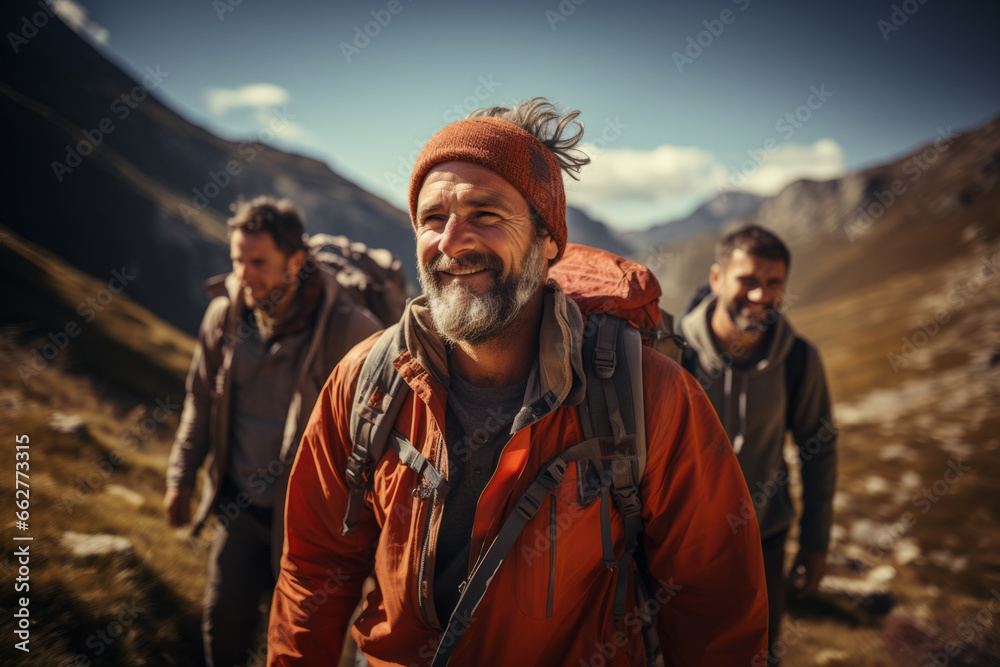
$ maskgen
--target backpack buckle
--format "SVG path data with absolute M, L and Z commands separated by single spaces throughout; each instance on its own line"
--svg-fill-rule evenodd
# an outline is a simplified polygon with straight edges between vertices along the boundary
M 620 513 L 626 518 L 639 515 L 641 514 L 641 504 L 638 494 L 638 490 L 633 484 L 619 489 L 616 486 L 613 490 L 613 495 Z
M 605 350 L 603 349 L 595 349 L 593 359 L 593 367 L 596 375 L 603 380 L 612 379 L 616 365 L 616 353 L 614 349 Z
M 354 486 L 359 487 L 367 487 L 371 478 L 371 473 L 373 465 L 371 460 L 366 456 L 360 456 L 357 451 L 352 450 L 346 466 L 345 474 L 349 483 Z

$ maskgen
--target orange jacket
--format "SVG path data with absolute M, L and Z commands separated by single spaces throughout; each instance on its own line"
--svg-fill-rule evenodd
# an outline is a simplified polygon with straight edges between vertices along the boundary
M 354 534 L 340 535 L 348 489 L 343 477 L 351 447 L 348 423 L 357 378 L 374 337 L 356 347 L 334 370 L 314 409 L 292 470 L 286 504 L 286 536 L 280 576 L 274 593 L 269 630 L 268 665 L 324 665 L 337 663 L 347 625 L 360 597 L 363 582 L 373 569 L 378 584 L 352 628 L 354 637 L 372 665 L 429 665 L 446 619 L 434 609 L 432 582 L 440 506 L 414 492 L 423 480 L 389 449 L 377 466 L 373 492 L 368 495 Z M 648 460 L 641 486 L 644 552 L 655 587 L 648 606 L 657 612 L 666 665 L 745 665 L 766 651 L 767 607 L 759 534 L 755 520 L 744 521 L 739 509 L 750 501 L 744 479 L 714 410 L 698 383 L 668 358 L 644 348 L 643 369 Z M 571 465 L 500 567 L 451 660 L 451 665 L 569 666 L 646 664 L 637 609 L 630 593 L 625 617 L 616 628 L 611 615 L 617 574 L 603 565 L 599 501 L 580 507 L 575 466 Z M 577 306 L 550 282 L 540 334 L 540 353 L 524 405 L 550 391 L 558 400 L 512 436 L 476 509 L 469 568 L 491 542 L 503 520 L 544 463 L 583 439 L 576 404 L 583 399 L 580 345 L 585 328 Z M 447 397 L 447 356 L 442 342 L 429 332 L 429 314 L 418 298 L 403 317 L 408 348 L 393 362 L 411 388 L 396 427 L 441 470 L 447 470 L 447 453 L 441 436 Z M 620 515 L 611 510 L 617 558 L 625 539 Z

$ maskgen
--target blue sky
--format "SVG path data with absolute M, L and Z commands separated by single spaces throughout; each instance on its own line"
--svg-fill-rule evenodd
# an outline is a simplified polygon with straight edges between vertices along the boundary
M 170 74 L 157 92 L 162 100 L 185 117 L 228 139 L 258 137 L 278 108 L 292 119 L 275 144 L 323 160 L 339 173 L 405 210 L 406 180 L 417 150 L 434 132 L 474 108 L 539 96 L 581 111 L 594 161 L 568 189 L 568 200 L 618 229 L 641 228 L 684 215 L 726 187 L 771 194 L 798 177 L 829 178 L 899 156 L 935 138 L 939 130 L 973 128 L 1000 112 L 1000 42 L 995 36 L 1000 3 L 935 0 L 813 2 L 726 0 L 657 3 L 599 0 L 553 0 L 478 3 L 395 0 L 347 3 L 247 0 L 153 2 L 130 0 L 61 0 L 64 14 L 110 58 L 130 73 L 157 65 Z

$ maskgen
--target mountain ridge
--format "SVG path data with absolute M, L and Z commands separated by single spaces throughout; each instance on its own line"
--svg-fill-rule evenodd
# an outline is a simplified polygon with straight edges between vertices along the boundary
M 11 188 L 20 195 L 9 202 L 8 226 L 25 239 L 42 245 L 77 268 L 97 278 L 124 267 L 138 276 L 129 289 L 133 299 L 188 333 L 195 331 L 207 304 L 202 281 L 230 269 L 226 224 L 229 203 L 238 198 L 269 194 L 289 198 L 305 212 L 307 232 L 342 234 L 375 247 L 385 247 L 401 257 L 409 274 L 415 247 L 408 215 L 336 173 L 317 159 L 281 151 L 265 143 L 282 120 L 283 110 L 272 110 L 272 117 L 249 141 L 235 142 L 219 138 L 185 119 L 158 99 L 157 88 L 170 77 L 169 69 L 151 65 L 134 78 L 94 49 L 60 21 L 52 20 L 15 53 L 4 52 L 5 77 L 0 86 L 0 107 L 18 132 L 12 133 L 8 156 L 19 168 L 12 174 Z M 28 12 L 31 2 L 6 5 L 7 15 Z

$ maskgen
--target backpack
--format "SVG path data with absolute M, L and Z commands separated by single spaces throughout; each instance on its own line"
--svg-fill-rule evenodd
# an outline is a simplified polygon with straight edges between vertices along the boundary
M 367 308 L 383 323 L 387 325 L 399 320 L 406 305 L 406 286 L 401 262 L 390 250 L 369 248 L 363 243 L 350 241 L 347 237 L 316 233 L 306 241 L 306 250 L 314 260 L 331 268 L 336 274 L 337 281 L 342 287 L 341 294 L 359 305 Z M 229 274 L 221 274 L 208 279 L 205 284 L 206 292 L 210 298 L 228 296 L 225 286 L 225 281 Z
M 318 261 L 334 268 L 343 294 L 369 310 L 384 324 L 389 325 L 399 320 L 406 305 L 406 287 L 401 260 L 387 249 L 368 248 L 364 243 L 350 241 L 345 235 L 315 234 L 308 239 L 307 246 L 311 255 Z
M 796 336 L 788 355 L 785 360 L 785 384 L 787 392 L 786 415 L 786 428 L 793 431 L 793 419 L 800 400 L 800 392 L 804 376 L 807 359 L 807 344 L 801 337 Z M 682 330 L 675 335 L 683 340 L 681 358 L 679 362 L 685 370 L 694 375 L 698 366 L 697 352 L 684 341 Z M 704 284 L 696 288 L 685 309 L 684 315 L 690 313 L 706 298 L 712 294 L 712 290 L 709 284 Z
M 528 522 L 535 514 L 550 491 L 562 480 L 569 463 L 577 463 L 580 497 L 602 499 L 601 527 L 604 566 L 618 569 L 613 614 L 616 623 L 624 617 L 628 573 L 642 533 L 641 502 L 638 490 L 646 465 L 641 345 L 674 338 L 671 329 L 661 328 L 660 287 L 649 269 L 597 249 L 568 243 L 563 259 L 550 269 L 550 275 L 589 317 L 584 334 L 583 359 L 587 377 L 586 399 L 578 408 L 585 439 L 543 465 L 462 587 L 462 593 L 442 635 L 432 665 L 446 666 L 491 580 Z M 388 447 L 397 452 L 400 462 L 424 477 L 421 494 L 447 493 L 448 481 L 394 426 L 409 389 L 391 362 L 406 347 L 401 326 L 395 325 L 381 335 L 361 368 L 350 419 L 352 449 L 345 472 L 350 491 L 341 533 L 353 532 L 366 492 L 372 488 L 374 469 Z M 611 537 L 609 504 L 612 499 L 624 522 L 624 552 L 616 560 Z M 659 642 L 652 616 L 641 614 L 650 665 L 659 651 Z M 635 577 L 637 609 L 645 611 L 646 576 L 639 567 Z

